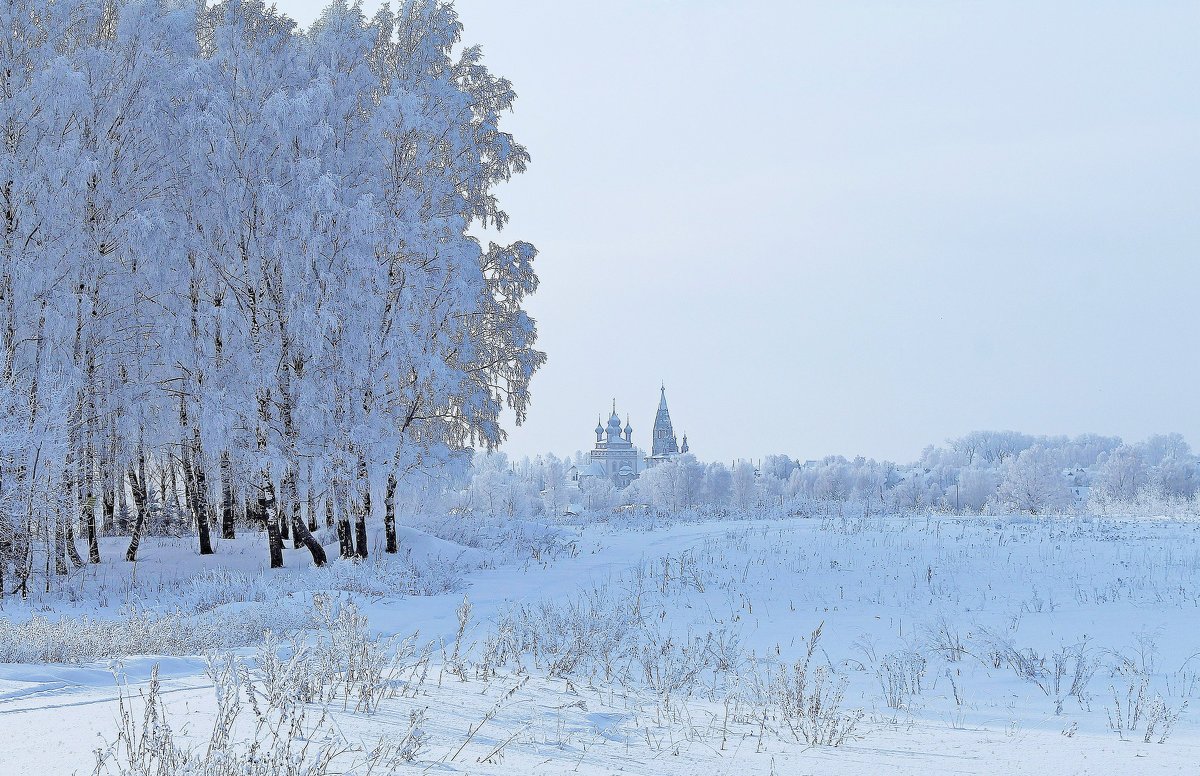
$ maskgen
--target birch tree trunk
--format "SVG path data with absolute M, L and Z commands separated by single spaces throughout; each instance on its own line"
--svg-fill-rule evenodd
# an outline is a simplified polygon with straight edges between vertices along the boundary
M 294 541 L 293 549 L 298 549 L 306 544 L 303 540 L 302 531 L 307 532 L 307 527 L 302 520 L 302 507 L 297 493 L 293 493 L 293 497 L 291 501 L 292 522 Z
M 354 550 L 352 533 L 350 524 L 348 520 L 344 518 L 344 510 L 338 510 L 342 513 L 337 522 L 337 533 L 339 544 L 339 549 L 340 557 L 347 559 L 354 557 Z M 327 504 L 330 512 L 333 508 L 331 499 Z
M 80 386 L 75 392 L 76 400 L 69 422 L 67 456 L 63 486 L 65 499 L 64 508 L 66 512 L 65 522 L 67 550 L 73 565 L 82 566 L 83 562 L 74 544 L 74 517 L 72 505 L 78 503 L 82 518 L 83 500 L 83 468 L 85 464 L 85 457 L 80 436 L 84 421 L 83 417 L 85 385 Z M 73 350 L 72 355 L 76 368 L 82 370 L 86 368 L 86 359 L 84 351 L 82 295 L 85 285 L 80 282 L 76 299 L 76 324 Z M 77 467 L 75 471 L 71 471 L 73 466 Z
M 395 493 L 397 482 L 395 471 L 389 473 L 387 480 L 384 500 L 385 510 L 384 522 L 386 542 L 385 552 L 394 554 L 398 552 L 395 519 Z
M 62 542 L 62 551 L 73 567 L 78 568 L 85 565 L 75 546 L 73 525 L 74 519 L 72 508 L 75 500 L 74 485 L 70 469 L 71 463 L 69 457 L 62 479 L 61 503 L 56 510 Z M 56 565 L 60 562 L 60 558 L 56 557 Z M 65 570 L 59 574 L 66 574 Z
M 310 551 L 314 564 L 319 567 L 327 564 L 327 556 L 323 547 L 317 540 L 302 519 L 301 512 L 301 506 L 297 487 L 298 475 L 294 470 L 289 473 L 287 480 L 290 492 L 289 498 L 292 526 L 295 537 L 294 548 L 305 547 Z
M 6 567 L 13 550 L 13 544 L 15 540 L 17 528 L 11 512 L 0 512 L 0 532 L 7 526 L 11 529 L 12 533 L 8 534 L 0 533 L 0 602 L 2 602 L 5 594 L 5 582 L 4 578 Z M 6 487 L 8 474 L 0 462 L 0 508 L 9 501 L 8 494 Z
M 339 475 L 335 475 L 332 485 L 332 496 L 327 502 L 327 516 L 331 518 L 336 508 L 337 532 L 341 557 L 347 559 L 355 557 L 355 550 L 353 534 L 349 518 L 347 487 Z
M 100 530 L 106 534 L 116 532 L 117 528 L 115 523 L 116 507 L 116 491 L 117 485 L 113 473 L 114 469 L 119 468 L 106 451 L 100 458 L 99 463 L 101 487 L 101 502 L 102 516 Z
M 203 338 L 200 321 L 200 304 L 202 279 L 196 250 L 188 250 L 188 264 L 191 271 L 189 281 L 190 320 L 189 335 L 192 346 L 193 370 L 182 370 L 187 388 L 180 398 L 181 429 L 184 435 L 181 445 L 185 467 L 185 477 L 188 507 L 197 528 L 200 555 L 209 555 L 213 553 L 210 535 L 209 506 L 204 456 L 199 424 L 203 419 L 197 417 L 194 423 L 189 422 L 187 408 L 188 396 L 198 397 L 205 389 L 204 365 L 206 361 L 201 346 Z M 186 438 L 190 426 L 192 439 Z
M 295 471 L 289 469 L 285 474 L 281 484 L 282 495 L 281 510 L 281 521 L 290 526 L 293 549 L 298 549 L 303 546 L 300 534 L 297 530 L 297 516 L 299 508 L 298 493 L 295 482 Z
M 115 471 L 117 472 L 114 478 L 118 505 L 118 510 L 117 517 L 119 534 L 123 536 L 130 535 L 128 495 L 126 489 L 124 474 L 120 474 L 121 470 L 118 466 Z
M 277 502 L 276 507 L 281 516 L 278 524 L 281 540 L 284 541 L 291 539 L 290 522 L 290 517 L 284 518 L 283 516 L 288 515 L 290 511 L 286 504 L 281 505 Z M 281 498 L 286 501 L 287 495 L 286 473 L 281 481 Z
M 131 562 L 136 561 L 142 533 L 146 523 L 148 515 L 147 490 L 144 448 L 139 444 L 136 469 L 132 463 L 128 469 L 127 474 L 136 510 L 135 522 L 132 530 L 130 543 L 126 553 L 126 561 Z
M 68 572 L 65 556 L 65 537 L 66 527 L 61 504 L 57 504 L 54 509 L 53 516 L 53 525 L 50 531 L 52 535 L 52 549 L 54 573 L 59 576 L 65 576 Z M 47 593 L 50 589 L 49 580 L 49 563 L 47 563 Z
M 318 529 L 318 524 L 316 514 L 316 500 L 312 480 L 312 464 L 310 460 L 306 472 L 306 502 L 308 521 L 308 527 L 310 531 L 315 533 Z
M 65 544 L 68 557 L 73 567 L 81 569 L 85 564 L 77 549 L 75 544 L 74 527 L 74 519 L 69 508 L 64 508 L 63 517 Z
M 6 273 L 0 280 L 0 293 L 3 297 L 4 341 L 3 362 L 0 368 L 0 380 L 9 381 L 13 377 L 17 344 L 16 337 L 16 305 L 14 285 L 12 275 Z M 5 229 L 6 246 L 9 242 L 9 235 L 16 231 L 13 225 L 14 214 L 11 204 L 11 187 L 6 186 L 4 190 L 6 205 L 4 209 L 8 228 Z M 6 247 L 6 255 L 11 254 L 11 247 Z
M 32 577 L 33 569 L 33 539 L 35 531 L 34 522 L 34 476 L 28 476 L 28 497 L 26 504 L 22 545 L 19 550 L 21 560 L 15 570 L 19 580 L 18 587 L 22 600 L 27 599 L 29 594 L 29 581 Z M 27 477 L 28 471 L 26 467 L 22 465 L 17 472 L 18 488 L 22 485 L 22 481 Z M 40 449 L 34 456 L 32 471 L 35 476 L 40 460 Z
M 268 538 L 270 562 L 270 568 L 282 568 L 284 564 L 282 548 L 282 541 L 279 529 L 279 519 L 274 486 L 272 482 L 269 469 L 264 469 L 262 473 L 258 499 L 260 513 L 263 517 L 266 524 Z
M 221 457 L 220 471 L 222 494 L 222 539 L 235 539 L 235 509 L 232 468 L 232 464 L 229 452 L 225 450 Z
M 74 517 L 71 512 L 70 506 L 62 508 L 62 526 L 64 524 L 67 547 L 67 558 L 71 560 L 71 565 L 81 570 L 84 565 L 83 558 L 79 554 L 79 550 L 74 544 Z
M 185 453 L 188 464 L 185 469 L 185 478 L 191 482 L 190 510 L 197 527 L 200 555 L 210 555 L 214 552 L 211 544 L 206 477 L 204 469 L 200 433 L 198 429 L 193 429 L 190 451 L 185 446 Z
M 297 447 L 298 431 L 295 424 L 295 400 L 292 373 L 294 368 L 298 375 L 303 366 L 299 358 L 293 359 L 291 344 L 286 328 L 285 319 L 281 316 L 279 320 L 281 352 L 281 367 L 278 371 L 280 399 L 280 413 L 283 426 L 284 448 L 288 469 L 285 477 L 289 516 L 294 537 L 293 548 L 304 546 L 308 548 L 316 566 L 323 566 L 328 561 L 324 549 L 301 519 L 298 483 L 299 479 L 299 457 Z M 277 296 L 276 305 L 280 304 Z
M 368 558 L 368 540 L 366 522 L 371 510 L 371 500 L 369 474 L 365 454 L 360 451 L 358 462 L 358 494 L 355 533 L 355 545 L 356 555 L 361 558 Z
M 177 493 L 178 489 L 177 485 L 175 465 L 171 457 L 167 455 L 167 460 L 159 467 L 157 472 L 159 481 L 159 520 L 156 529 L 160 534 L 175 535 L 175 522 L 179 508 Z
M 93 356 L 89 359 L 88 400 L 88 416 L 86 420 L 86 441 L 82 477 L 83 492 L 82 497 L 83 523 L 87 536 L 89 551 L 89 562 L 95 564 L 100 562 L 96 516 L 95 486 L 96 482 L 96 455 L 95 438 L 97 419 L 97 409 L 94 386 L 95 374 L 95 360 Z
M 178 479 L 174 462 L 172 456 L 168 455 L 168 463 L 170 471 L 170 497 L 169 502 L 172 508 L 179 511 L 186 511 L 191 517 L 194 523 L 195 515 L 193 510 L 194 502 L 194 477 L 188 440 L 185 432 L 181 437 L 179 448 L 179 468 L 182 472 L 183 486 L 183 506 L 179 507 L 178 490 Z M 168 500 L 164 496 L 164 513 Z

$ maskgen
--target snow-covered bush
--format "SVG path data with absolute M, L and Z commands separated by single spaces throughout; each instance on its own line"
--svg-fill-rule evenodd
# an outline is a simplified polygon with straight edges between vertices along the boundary
M 634 659 L 641 672 L 641 678 L 649 689 L 656 694 L 665 712 L 669 712 L 674 697 L 690 697 L 704 673 L 715 668 L 711 660 L 712 656 L 703 637 L 689 634 L 677 640 L 665 634 L 650 631 L 634 646 Z
M 948 662 L 958 662 L 963 658 L 967 651 L 962 634 L 956 626 L 950 622 L 946 616 L 941 615 L 932 623 L 923 627 L 924 647 L 928 650 L 939 655 Z
M 1036 515 L 1049 513 L 1069 507 L 1072 499 L 1070 488 L 1057 461 L 1043 445 L 1034 445 L 1008 460 L 1003 471 L 1003 478 L 997 492 L 997 499 L 1004 508 Z
M 260 680 L 256 690 L 269 708 L 278 708 L 287 703 L 317 703 L 328 705 L 339 703 L 345 708 L 368 714 L 374 713 L 383 701 L 396 696 L 401 690 L 401 673 L 428 659 L 428 647 L 419 655 L 416 636 L 379 639 L 372 635 L 367 618 L 350 602 L 338 603 L 325 596 L 318 595 L 313 598 L 317 619 L 315 632 L 307 638 L 294 637 L 285 646 L 274 634 L 268 633 L 257 650 L 256 669 Z
M 798 740 L 813 746 L 838 746 L 852 739 L 864 712 L 844 709 L 845 679 L 837 677 L 828 666 L 821 665 L 813 666 L 813 659 L 823 628 L 823 623 L 815 629 L 806 641 L 806 654 L 792 665 L 768 670 L 766 681 L 760 683 L 760 694 L 780 715 Z
M 319 570 L 313 577 L 318 588 L 374 596 L 418 595 L 423 596 L 438 595 L 460 589 L 463 583 L 463 575 L 474 567 L 456 558 L 427 557 L 415 558 L 410 550 L 396 555 L 374 554 L 363 560 L 332 563 Z
M 958 480 L 953 487 L 953 491 L 948 487 L 945 494 L 946 503 L 953 506 L 957 511 L 980 513 L 994 497 L 1001 482 L 1000 472 L 994 469 L 979 467 L 968 467 L 960 470 Z
M 472 513 L 490 518 L 504 517 L 510 519 L 518 519 L 534 515 L 535 507 L 541 504 L 537 494 L 541 488 L 541 478 L 535 479 L 518 476 L 504 452 L 490 452 L 478 453 L 473 459 L 470 481 L 459 508 Z
M 981 647 L 981 660 L 995 668 L 1008 667 L 1020 678 L 1036 685 L 1046 694 L 1051 693 L 1051 674 L 1046 665 L 1046 656 L 1031 648 L 1018 648 L 1010 635 L 996 630 L 980 627 L 978 636 Z
M 663 513 L 676 513 L 694 508 L 699 505 L 704 494 L 705 467 L 692 454 L 684 454 L 672 460 L 660 463 L 642 473 L 627 489 L 626 498 L 627 503 L 646 503 Z
M 605 478 L 593 477 L 584 477 L 579 484 L 579 488 L 583 501 L 581 505 L 591 517 L 605 513 L 620 502 L 620 493 L 611 481 Z
M 880 661 L 876 668 L 876 675 L 880 683 L 886 705 L 892 709 L 901 709 L 907 706 L 911 697 L 922 693 L 922 682 L 926 668 L 926 660 L 918 651 L 905 649 L 886 654 Z
M 519 669 L 527 659 L 533 668 L 545 670 L 549 675 L 563 677 L 580 676 L 608 681 L 627 679 L 632 657 L 636 650 L 644 623 L 637 607 L 630 607 L 622 591 L 610 585 L 599 585 L 586 590 L 564 603 L 545 601 L 534 604 L 519 604 L 502 612 L 493 631 L 484 642 L 481 659 L 488 667 L 507 666 Z
M 1093 483 L 1094 492 L 1108 501 L 1132 501 L 1147 484 L 1147 469 L 1137 448 L 1129 445 L 1123 445 L 1105 456 L 1098 467 Z
M 307 627 L 313 622 L 307 600 L 283 598 L 267 602 L 223 605 L 203 613 L 177 611 L 162 613 L 133 608 L 118 618 L 100 619 L 89 617 L 49 619 L 39 614 L 20 623 L 0 617 L 0 662 L 47 662 L 74 663 L 132 655 L 195 655 L 214 650 L 235 648 L 258 643 L 267 631 L 286 632 Z
M 1048 693 L 1056 699 L 1056 715 L 1061 713 L 1065 698 L 1074 697 L 1081 709 L 1090 709 L 1091 696 L 1087 690 L 1100 662 L 1090 654 L 1086 637 L 1083 641 L 1069 646 L 1063 646 L 1052 655 L 1053 670 L 1052 691 Z
M 164 599 L 172 601 L 183 611 L 209 611 L 226 604 L 269 601 L 286 594 L 285 586 L 276 578 L 258 574 L 253 575 L 220 567 L 203 570 L 196 575 L 167 586 L 161 595 Z
M 349 740 L 319 706 L 315 711 L 294 692 L 280 691 L 279 682 L 292 678 L 285 670 L 261 680 L 236 658 L 227 656 L 209 660 L 208 673 L 214 687 L 217 708 L 205 743 L 201 744 L 172 725 L 155 666 L 147 690 L 139 696 L 143 713 L 136 715 L 132 694 L 122 686 L 118 696 L 119 718 L 117 734 L 96 751 L 94 773 L 98 776 L 322 776 L 347 773 L 393 772 L 414 761 L 425 748 L 424 713 L 414 710 L 401 733 L 369 746 Z M 244 726 L 236 727 L 248 708 L 251 719 Z

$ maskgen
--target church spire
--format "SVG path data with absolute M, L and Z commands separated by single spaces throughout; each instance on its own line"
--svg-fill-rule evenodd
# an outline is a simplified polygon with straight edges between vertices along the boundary
M 665 396 L 665 385 L 661 385 L 660 390 L 660 399 L 652 434 L 652 456 L 675 454 L 679 452 L 678 445 L 673 429 Z

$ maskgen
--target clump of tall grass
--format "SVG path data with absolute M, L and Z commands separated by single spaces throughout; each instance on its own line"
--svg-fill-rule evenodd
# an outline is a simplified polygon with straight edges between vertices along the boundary
M 326 776 L 349 772 L 392 772 L 416 759 L 425 747 L 424 711 L 414 710 L 401 734 L 368 746 L 350 741 L 330 722 L 329 711 L 336 704 L 370 714 L 401 689 L 400 673 L 417 670 L 429 654 L 415 651 L 413 638 L 401 642 L 373 639 L 364 619 L 353 606 L 336 607 L 318 597 L 319 626 L 315 643 L 305 646 L 295 639 L 287 646 L 269 634 L 260 647 L 253 666 L 230 654 L 210 657 L 206 668 L 216 696 L 216 711 L 204 744 L 182 737 L 170 721 L 155 665 L 148 687 L 137 694 L 143 711 L 135 714 L 135 698 L 126 685 L 119 692 L 119 721 L 116 736 L 95 752 L 95 776 Z

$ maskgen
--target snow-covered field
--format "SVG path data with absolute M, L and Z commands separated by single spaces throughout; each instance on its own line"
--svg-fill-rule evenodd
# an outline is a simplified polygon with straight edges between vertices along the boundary
M 400 654 L 365 702 L 347 681 L 310 694 L 302 738 L 311 738 L 310 758 L 323 742 L 407 742 L 408 750 L 374 772 L 505 774 L 558 773 L 718 774 L 993 773 L 1127 774 L 1193 772 L 1200 753 L 1200 731 L 1186 708 L 1200 688 L 1200 525 L 1178 519 L 935 517 L 731 520 L 623 527 L 614 523 L 514 531 L 491 547 L 466 547 L 410 528 L 402 532 L 402 556 L 307 568 L 304 551 L 288 551 L 286 571 L 265 571 L 261 536 L 222 543 L 216 555 L 201 559 L 179 540 L 150 538 L 136 567 L 115 560 L 90 568 L 50 598 L 5 599 L 0 617 L 0 773 L 91 773 L 97 749 L 117 741 L 122 685 L 137 725 L 154 665 L 173 737 L 205 752 L 218 709 L 220 653 L 240 656 L 263 695 L 291 684 L 269 676 L 296 655 L 293 633 L 326 661 L 367 647 L 347 636 L 344 616 L 363 615 L 382 646 Z M 255 709 L 242 708 L 233 738 L 255 736 Z M 367 751 L 336 756 L 334 773 L 367 760 Z M 262 628 L 273 629 L 280 646 L 266 651 L 257 644 Z

